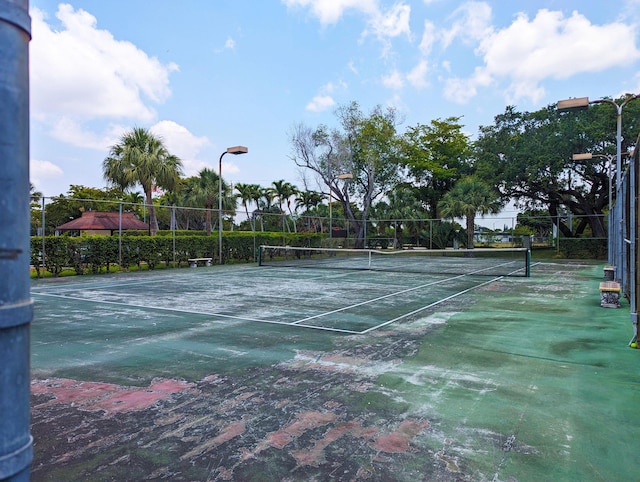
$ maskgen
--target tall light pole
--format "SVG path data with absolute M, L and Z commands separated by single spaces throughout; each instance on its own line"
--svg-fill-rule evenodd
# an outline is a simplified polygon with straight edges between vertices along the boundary
M 632 94 L 619 104 L 611 99 L 601 99 L 590 101 L 588 97 L 584 97 L 569 99 L 558 101 L 557 105 L 558 111 L 577 110 L 586 110 L 590 104 L 601 103 L 607 103 L 613 106 L 616 110 L 616 194 L 620 190 L 622 179 L 622 154 L 621 150 L 622 138 L 622 113 L 623 109 L 630 101 L 640 98 L 640 94 Z M 617 260 L 612 264 L 616 264 L 619 271 L 623 269 L 623 265 L 624 238 L 622 216 L 621 210 L 619 216 L 610 216 L 610 223 L 618 224 L 616 243 L 618 246 Z M 611 258 L 608 262 L 612 263 Z
M 222 159 L 224 155 L 229 153 L 236 155 L 245 154 L 248 152 L 248 148 L 244 146 L 237 146 L 228 148 L 220 155 L 219 162 L 219 205 L 218 203 L 219 210 L 218 214 L 219 214 L 218 230 L 219 234 L 219 264 L 223 264 L 222 251 L 222 231 L 223 227 L 222 214 Z

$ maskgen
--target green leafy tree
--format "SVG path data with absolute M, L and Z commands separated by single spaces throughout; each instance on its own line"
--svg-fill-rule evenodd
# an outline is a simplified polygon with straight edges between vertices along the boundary
M 283 203 L 286 203 L 288 209 L 291 216 L 293 216 L 293 213 L 291 209 L 291 198 L 299 192 L 296 187 L 290 183 L 283 180 L 279 180 L 272 183 L 272 192 L 279 205 L 282 216 L 283 229 L 286 227 L 289 232 L 289 224 L 286 220 L 285 213 L 283 209 Z M 296 230 L 295 221 L 293 221 L 294 225 L 294 231 Z
M 322 203 L 324 197 L 321 192 L 305 190 L 299 192 L 295 199 L 296 209 L 304 208 L 303 214 L 306 218 L 307 226 L 307 230 L 310 230 L 312 225 L 312 220 L 315 227 L 315 219 L 313 216 L 312 210 Z
M 39 227 L 43 228 L 41 219 L 42 217 L 42 199 L 43 197 L 42 192 L 38 191 L 34 185 L 30 182 L 30 217 L 31 235 L 37 235 Z
M 457 182 L 452 189 L 452 190 L 445 194 L 439 203 L 438 208 L 443 216 L 452 218 L 466 217 L 467 243 L 467 248 L 472 249 L 474 246 L 474 238 L 475 218 L 477 214 L 485 215 L 499 212 L 502 207 L 500 200 L 499 194 L 493 190 L 490 186 L 474 177 L 465 177 Z
M 152 199 L 153 189 L 160 188 L 170 191 L 175 188 L 181 175 L 182 163 L 178 157 L 169 153 L 162 141 L 146 129 L 137 127 L 124 133 L 120 139 L 119 143 L 111 147 L 109 155 L 103 162 L 103 175 L 106 180 L 124 190 L 140 185 L 144 192 L 147 206 L 149 210 L 150 232 L 155 235 L 157 228 L 157 221 Z
M 371 207 L 375 200 L 387 193 L 400 180 L 399 161 L 399 141 L 396 129 L 398 122 L 397 114 L 394 109 L 377 106 L 368 115 L 364 115 L 356 102 L 337 108 L 336 116 L 341 128 L 330 129 L 322 125 L 314 129 L 301 124 L 295 127 L 290 136 L 292 148 L 291 158 L 297 165 L 314 173 L 320 185 L 328 190 L 326 194 L 340 203 L 348 220 L 356 234 L 355 247 L 363 247 L 365 242 L 366 222 Z M 352 201 L 360 208 L 359 214 L 354 211 Z
M 423 204 L 418 198 L 415 188 L 407 184 L 397 186 L 387 194 L 387 202 L 381 202 L 376 205 L 374 214 L 381 228 L 393 228 L 394 236 L 394 247 L 400 246 L 404 243 L 402 234 L 405 229 L 412 238 L 417 242 L 422 224 L 420 220 L 425 217 L 425 210 Z
M 218 206 L 219 191 L 220 187 L 218 183 L 220 180 L 218 174 L 214 171 L 208 168 L 203 168 L 198 175 L 189 179 L 184 192 L 184 198 L 188 206 L 204 207 L 205 211 L 205 230 L 207 235 L 210 235 L 212 230 L 212 211 L 214 206 Z M 223 185 L 223 199 L 228 186 Z
M 428 125 L 419 124 L 413 127 L 409 127 L 402 138 L 401 147 L 401 164 L 406 167 L 415 187 L 417 187 L 421 198 L 426 204 L 430 212 L 430 218 L 438 218 L 437 205 L 442 196 L 451 189 L 457 180 L 466 175 L 470 175 L 472 171 L 471 159 L 472 153 L 470 139 L 462 132 L 463 126 L 460 122 L 460 117 L 450 117 L 444 120 L 438 119 L 434 120 Z
M 80 217 L 84 211 L 98 211 L 115 212 L 119 210 L 120 201 L 123 194 L 121 190 L 117 187 L 101 189 L 79 185 L 71 185 L 66 194 L 62 194 L 51 198 L 49 202 L 45 205 L 45 233 L 50 234 L 54 232 L 56 227 L 72 220 Z
M 235 190 L 239 192 L 237 196 L 241 201 L 245 210 L 246 216 L 250 223 L 252 230 L 255 230 L 255 226 L 253 221 L 253 217 L 250 217 L 249 212 L 249 203 L 253 200 L 256 204 L 257 209 L 258 207 L 258 200 L 261 195 L 261 187 L 257 184 L 253 184 L 237 183 L 235 186 Z
M 546 237 L 552 232 L 553 226 L 552 220 L 548 212 L 543 210 L 528 210 L 522 213 L 518 213 L 517 218 L 517 227 L 525 227 L 530 229 L 533 234 L 540 237 Z
M 504 197 L 515 199 L 519 207 L 531 210 L 546 209 L 565 237 L 578 236 L 589 227 L 594 237 L 605 237 L 604 214 L 609 204 L 609 167 L 605 159 L 597 157 L 591 159 L 574 161 L 573 154 L 588 152 L 598 154 L 613 155 L 616 151 L 616 112 L 612 105 L 598 103 L 584 111 L 559 113 L 554 104 L 535 112 L 519 112 L 512 106 L 507 107 L 504 113 L 495 117 L 493 125 L 481 127 L 478 139 L 475 143 L 477 175 L 501 191 Z M 640 129 L 640 101 L 633 101 L 626 106 L 624 112 L 622 152 L 626 152 L 633 145 Z M 567 221 L 566 212 L 570 212 L 579 220 L 574 228 Z M 616 101 L 621 102 L 628 96 L 624 96 Z

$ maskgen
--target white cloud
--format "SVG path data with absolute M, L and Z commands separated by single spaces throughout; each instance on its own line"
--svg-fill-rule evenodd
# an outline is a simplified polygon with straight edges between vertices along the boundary
M 466 42 L 474 43 L 479 40 L 485 38 L 493 32 L 491 24 L 492 11 L 490 6 L 484 2 L 472 1 L 464 4 L 455 10 L 452 16 L 455 20 L 450 30 L 444 30 L 441 34 L 442 41 L 445 48 L 449 46 L 456 38 L 460 38 Z
M 477 94 L 476 86 L 469 80 L 465 80 L 457 78 L 450 78 L 446 80 L 444 91 L 444 96 L 447 100 L 462 104 L 467 102 Z
M 175 64 L 164 65 L 129 42 L 116 40 L 110 32 L 98 29 L 96 18 L 84 10 L 75 10 L 70 4 L 60 4 L 56 16 L 61 23 L 61 29 L 55 29 L 46 21 L 45 14 L 36 8 L 31 9 L 33 39 L 30 44 L 31 107 L 35 118 L 41 120 L 61 116 L 77 116 L 85 119 L 108 118 L 129 118 L 142 121 L 152 120 L 156 115 L 149 103 L 161 103 L 170 95 L 169 74 L 178 69 Z
M 409 23 L 411 7 L 399 1 L 386 10 L 381 9 L 378 0 L 281 0 L 288 7 L 308 8 L 311 12 L 320 22 L 324 26 L 337 23 L 347 11 L 351 10 L 361 13 L 365 17 L 366 27 L 361 36 L 366 38 L 370 33 L 383 43 L 383 57 L 387 56 L 390 49 L 389 39 L 404 35 L 410 38 L 411 32 Z
M 31 159 L 30 162 L 30 180 L 38 188 L 44 180 L 61 178 L 64 174 L 63 170 L 58 166 L 50 161 L 46 161 Z
M 407 79 L 412 86 L 418 89 L 426 88 L 429 84 L 427 79 L 428 69 L 428 65 L 426 60 L 421 60 L 407 75 Z
M 403 34 L 410 36 L 411 31 L 409 26 L 410 12 L 411 8 L 407 5 L 397 4 L 385 12 L 379 12 L 372 17 L 370 21 L 374 33 L 380 38 L 388 38 L 397 37 Z
M 640 58 L 640 50 L 634 45 L 637 34 L 635 27 L 621 23 L 612 23 L 600 26 L 591 24 L 587 18 L 575 11 L 567 18 L 560 12 L 543 9 L 531 20 L 521 13 L 512 24 L 501 30 L 491 31 L 483 21 L 464 34 L 469 38 L 484 35 L 475 52 L 483 58 L 484 66 L 478 67 L 468 79 L 449 79 L 444 91 L 450 100 L 467 100 L 477 94 L 477 88 L 497 82 L 506 82 L 505 97 L 507 102 L 514 103 L 526 97 L 533 102 L 539 102 L 546 94 L 542 82 L 546 79 L 565 79 L 580 73 L 597 72 L 623 65 Z
M 401 90 L 404 85 L 404 78 L 397 70 L 393 70 L 388 76 L 383 77 L 382 82 L 384 86 L 390 89 L 397 90 Z
M 230 37 L 226 39 L 225 45 L 225 49 L 228 49 L 233 50 L 235 47 L 235 42 L 233 38 Z
M 98 134 L 87 129 L 80 123 L 70 117 L 63 116 L 53 122 L 51 129 L 49 133 L 52 137 L 66 143 L 78 147 L 106 151 L 111 146 L 118 142 L 119 138 L 126 129 L 122 125 L 113 124 L 107 127 L 106 131 L 101 134 Z
M 212 144 L 206 136 L 199 137 L 194 135 L 185 127 L 173 121 L 164 120 L 157 123 L 150 128 L 151 131 L 162 139 L 169 152 L 177 156 L 182 160 L 184 173 L 187 176 L 194 176 L 202 169 L 206 167 L 211 167 L 204 161 L 198 159 L 201 150 Z M 232 172 L 230 169 L 224 169 L 228 172 Z
M 315 112 L 320 112 L 328 109 L 335 105 L 335 100 L 329 95 L 317 95 L 307 104 L 306 109 L 307 110 Z
M 310 8 L 311 12 L 318 18 L 321 24 L 328 25 L 337 23 L 346 11 L 351 9 L 360 11 L 370 15 L 375 15 L 378 11 L 377 0 L 282 0 L 285 5 L 290 8 L 295 7 Z
M 335 100 L 333 98 L 332 94 L 340 90 L 346 90 L 348 86 L 345 82 L 339 80 L 338 84 L 330 82 L 326 84 L 320 89 L 320 93 L 313 98 L 306 106 L 305 109 L 314 112 L 321 112 L 330 108 L 336 104 Z
M 423 55 L 427 56 L 431 53 L 433 45 L 436 39 L 436 28 L 434 24 L 427 20 L 424 23 L 424 30 L 422 38 L 419 47 L 420 50 Z

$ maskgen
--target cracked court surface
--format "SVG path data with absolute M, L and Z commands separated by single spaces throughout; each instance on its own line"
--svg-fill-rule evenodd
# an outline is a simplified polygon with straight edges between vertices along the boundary
M 357 274 L 304 270 L 304 274 L 244 266 L 80 278 L 33 283 L 36 316 L 32 326 L 32 415 L 35 455 L 32 480 L 634 480 L 635 436 L 627 429 L 640 421 L 633 402 L 639 386 L 638 351 L 626 347 L 631 331 L 627 306 L 613 311 L 598 307 L 602 265 L 545 263 L 534 266 L 531 278 L 497 279 L 465 292 L 486 280 L 413 277 L 393 273 Z M 321 329 L 305 329 L 292 322 L 347 307 L 335 316 L 322 315 Z M 378 298 L 376 303 L 356 304 Z M 427 308 L 435 300 L 446 300 Z

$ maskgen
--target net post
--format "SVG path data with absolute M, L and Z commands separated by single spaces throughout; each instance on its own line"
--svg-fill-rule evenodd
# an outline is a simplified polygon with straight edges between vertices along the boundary
M 526 254 L 526 272 L 525 276 L 528 278 L 530 277 L 531 259 L 531 249 L 527 249 Z

